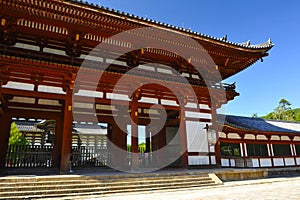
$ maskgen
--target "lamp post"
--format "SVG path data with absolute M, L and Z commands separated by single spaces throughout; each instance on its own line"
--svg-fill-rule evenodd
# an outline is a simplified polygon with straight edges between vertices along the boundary
M 206 126 L 203 128 L 206 129 L 207 137 L 208 151 L 209 161 L 209 165 L 211 165 L 210 147 L 210 146 L 214 146 L 216 144 L 217 140 L 217 134 L 215 130 L 211 125 L 210 127 L 207 123 Z

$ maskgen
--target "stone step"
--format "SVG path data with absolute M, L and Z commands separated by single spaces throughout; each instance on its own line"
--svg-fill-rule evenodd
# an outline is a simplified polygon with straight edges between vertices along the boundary
M 69 199 L 73 199 L 74 196 L 79 197 L 85 196 L 96 195 L 100 196 L 118 193 L 139 192 L 151 191 L 158 190 L 171 190 L 187 188 L 202 187 L 214 186 L 217 185 L 213 182 L 213 183 L 192 184 L 186 185 L 172 185 L 156 187 L 137 187 L 125 189 L 103 190 L 98 189 L 100 188 L 96 188 L 96 190 L 91 189 L 89 190 L 85 190 L 79 189 L 68 191 L 70 190 L 59 190 L 56 192 L 52 190 L 51 191 L 47 190 L 45 191 L 33 192 L 30 194 L 25 194 L 21 192 L 20 194 L 16 194 L 12 195 L 10 194 L 6 196 L 0 196 L 0 199 L 33 199 L 44 198 L 42 199 L 49 198 L 65 198 L 72 197 Z
M 171 177 L 149 178 L 151 177 L 143 178 L 124 178 L 104 179 L 100 179 L 84 178 L 76 180 L 71 179 L 55 179 L 54 181 L 50 178 L 49 180 L 39 179 L 29 179 L 19 180 L 15 182 L 9 181 L 8 182 L 4 179 L 0 180 L 1 181 L 0 186 L 0 190 L 1 192 L 1 188 L 8 187 L 13 187 L 17 188 L 23 185 L 30 186 L 39 186 L 44 185 L 42 186 L 60 185 L 62 182 L 64 185 L 68 184 L 72 185 L 85 184 L 91 185 L 92 184 L 98 183 L 109 184 L 109 183 L 116 184 L 129 184 L 136 183 L 143 184 L 143 182 L 149 183 L 154 182 L 161 182 L 163 179 L 163 182 L 183 181 L 193 180 L 197 181 L 198 180 L 210 180 L 210 178 L 209 177 L 187 176 L 177 176 L 170 178 Z
M 49 198 L 74 196 L 91 195 L 101 195 L 124 192 L 147 191 L 153 190 L 176 189 L 194 187 L 198 187 L 216 185 L 217 183 L 214 178 L 207 174 L 185 174 L 179 173 L 177 174 L 154 174 L 132 175 L 99 176 L 79 176 L 75 175 L 69 176 L 30 177 L 6 177 L 0 178 L 0 199 L 13 199 L 36 198 L 40 197 Z
M 40 181 L 58 181 L 65 180 L 63 181 L 70 180 L 76 181 L 89 180 L 106 180 L 125 179 L 130 178 L 130 180 L 136 180 L 141 178 L 141 176 L 144 180 L 153 179 L 163 179 L 161 178 L 168 179 L 183 178 L 187 176 L 191 177 L 195 176 L 196 177 L 208 177 L 208 175 L 206 174 L 184 174 L 169 173 L 165 174 L 144 174 L 138 175 L 140 174 L 134 175 L 121 175 L 101 176 L 87 176 L 71 175 L 51 176 L 46 176 L 26 177 L 18 177 L 20 176 L 12 177 L 0 177 L 0 183 L 3 182 L 7 182 L 5 183 L 12 182 L 19 182 Z
M 24 185 L 28 186 L 32 186 L 49 185 L 47 186 L 55 185 L 59 185 L 60 183 L 67 184 L 80 184 L 84 183 L 84 184 L 105 183 L 105 184 L 112 183 L 122 183 L 129 184 L 135 182 L 135 183 L 152 182 L 161 182 L 162 180 L 165 182 L 179 181 L 192 180 L 210 180 L 212 179 L 208 177 L 188 176 L 176 176 L 176 177 L 169 178 L 171 177 L 150 178 L 134 178 L 104 179 L 88 179 L 74 180 L 70 179 L 66 180 L 65 179 L 57 180 L 47 180 L 31 179 L 16 182 L 6 182 L 5 180 L 1 180 L 0 187 L 0 188 L 8 186 L 12 187 L 16 187 Z
M 87 188 L 87 189 L 94 188 L 106 190 L 109 189 L 115 190 L 114 189 L 124 188 L 147 187 L 149 187 L 147 188 L 154 187 L 168 185 L 172 186 L 175 185 L 182 185 L 197 184 L 210 183 L 214 183 L 214 181 L 210 180 L 192 180 L 186 179 L 188 180 L 172 181 L 161 181 L 145 182 L 147 181 L 141 182 L 143 181 L 137 182 L 129 182 L 109 183 L 105 183 L 83 184 L 85 183 L 73 185 L 74 184 L 65 184 L 61 183 L 60 185 L 55 185 L 51 186 L 45 185 L 37 186 L 39 185 L 33 186 L 27 186 L 25 185 L 17 187 L 10 187 L 8 186 L 0 188 L 0 197 L 2 193 L 3 194 L 6 194 L 7 192 L 14 191 L 14 193 L 20 192 L 23 193 L 34 191 L 45 190 L 50 190 L 71 189 L 69 190 L 80 188 L 83 190 Z
M 76 183 L 71 181 L 67 182 L 57 182 L 59 181 L 51 182 L 26 182 L 15 184 L 12 183 L 4 184 L 0 188 L 0 192 L 4 192 L 12 190 L 18 191 L 33 190 L 41 188 L 74 188 L 79 187 L 83 188 L 92 186 L 103 187 L 111 187 L 124 186 L 124 185 L 128 186 L 135 185 L 133 186 L 140 185 L 162 184 L 167 184 L 175 182 L 179 182 L 183 184 L 186 184 L 192 182 L 208 182 L 212 180 L 208 178 L 187 178 L 185 179 L 161 180 L 146 180 L 132 181 L 128 180 L 125 182 L 124 180 L 120 180 L 113 182 L 109 181 L 105 182 L 99 182 L 95 181 L 91 182 L 92 181 L 86 182 L 87 181 L 76 182 Z

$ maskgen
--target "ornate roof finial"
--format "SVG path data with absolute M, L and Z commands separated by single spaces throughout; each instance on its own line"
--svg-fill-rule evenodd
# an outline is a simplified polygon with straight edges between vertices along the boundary
M 273 44 L 272 43 L 271 38 L 269 38 L 268 41 L 269 45 Z
M 222 37 L 221 40 L 223 41 L 227 41 L 227 35 L 226 35 Z
M 252 41 L 248 40 L 245 44 L 245 46 L 248 46 L 246 47 L 250 46 L 250 42 Z

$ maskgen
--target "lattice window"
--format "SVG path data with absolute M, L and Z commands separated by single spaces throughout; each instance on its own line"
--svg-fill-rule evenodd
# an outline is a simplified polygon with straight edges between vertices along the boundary
M 288 144 L 273 144 L 273 148 L 274 156 L 290 156 L 292 155 L 290 145 Z
M 267 144 L 247 144 L 247 155 L 250 156 L 269 156 L 268 153 L 268 149 Z

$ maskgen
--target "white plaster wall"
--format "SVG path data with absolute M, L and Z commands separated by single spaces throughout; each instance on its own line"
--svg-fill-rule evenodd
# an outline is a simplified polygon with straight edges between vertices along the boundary
M 272 166 L 271 158 L 262 158 L 264 159 L 260 159 L 261 165 L 261 167 L 268 167 Z
M 229 159 L 226 159 L 222 158 L 221 161 L 221 166 L 228 167 L 229 167 Z
M 274 162 L 274 166 L 284 166 L 283 158 L 275 158 L 273 160 Z
M 259 163 L 258 159 L 251 159 L 252 161 L 252 166 L 255 167 L 259 167 Z
M 188 164 L 191 165 L 209 165 L 209 157 L 207 156 L 188 156 Z
M 296 160 L 297 163 L 295 164 L 300 165 L 300 157 L 297 157 Z
M 207 123 L 198 122 L 194 122 L 188 121 L 186 122 L 187 134 L 187 138 L 188 152 L 208 152 L 207 137 L 206 130 L 202 128 L 206 126 L 204 125 Z
M 234 159 L 230 159 L 230 162 L 231 166 L 235 166 L 235 160 Z
M 216 164 L 216 160 L 215 156 L 211 156 L 211 164 L 215 165 Z
M 290 166 L 291 166 L 295 165 L 295 161 L 294 158 L 285 158 L 285 165 Z

